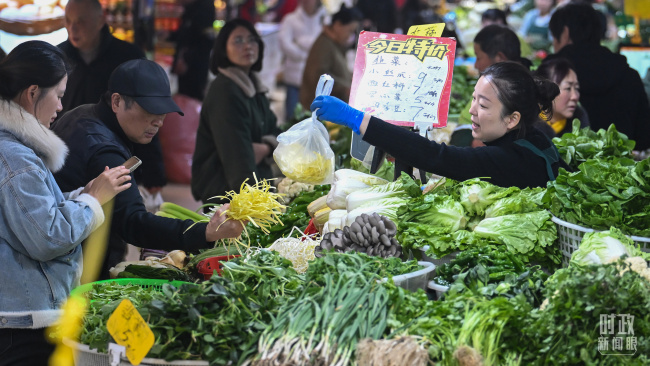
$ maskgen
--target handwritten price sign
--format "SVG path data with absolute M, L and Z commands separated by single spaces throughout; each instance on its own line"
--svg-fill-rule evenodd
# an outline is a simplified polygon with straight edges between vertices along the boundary
M 397 125 L 408 126 L 445 127 L 447 123 L 456 41 L 451 38 L 434 38 L 417 36 L 362 32 L 359 37 L 350 100 L 350 106 Z
M 126 356 L 133 365 L 139 365 L 142 360 L 150 350 L 154 343 L 154 335 L 149 327 L 130 300 L 124 299 L 109 318 L 107 322 L 107 328 L 110 334 L 118 344 L 126 348 Z

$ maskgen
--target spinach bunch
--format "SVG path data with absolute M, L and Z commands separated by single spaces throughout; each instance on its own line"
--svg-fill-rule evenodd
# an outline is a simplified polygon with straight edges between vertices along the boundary
M 590 159 L 597 159 L 602 160 L 625 157 L 632 158 L 632 151 L 635 145 L 635 141 L 629 140 L 627 136 L 617 131 L 614 124 L 610 125 L 607 130 L 601 129 L 596 132 L 588 127 L 580 129 L 580 121 L 574 119 L 572 127 L 572 132 L 566 133 L 560 137 L 553 138 L 553 142 L 557 147 L 561 157 L 569 166 L 575 170 L 582 163 Z
M 639 162 L 621 158 L 607 161 L 601 160 L 589 160 L 581 164 L 577 172 L 570 173 L 562 170 L 555 181 L 549 182 L 547 190 L 543 198 L 544 204 L 548 206 L 553 214 L 563 220 L 597 230 L 607 230 L 612 226 L 617 228 L 627 235 L 634 235 L 646 237 L 650 236 L 650 158 Z

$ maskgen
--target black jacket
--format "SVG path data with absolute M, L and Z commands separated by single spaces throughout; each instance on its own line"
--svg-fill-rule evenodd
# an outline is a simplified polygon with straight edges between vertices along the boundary
M 127 42 L 117 39 L 111 35 L 107 25 L 101 30 L 99 51 L 95 59 L 88 64 L 84 62 L 76 48 L 67 40 L 57 46 L 64 51 L 74 68 L 68 78 L 66 92 L 62 99 L 63 110 L 60 115 L 81 105 L 85 104 L 96 103 L 107 90 L 109 77 L 115 68 L 126 61 L 145 57 L 144 53 L 137 47 Z
M 512 131 L 500 138 L 487 144 L 487 146 L 477 148 L 449 146 L 431 141 L 406 129 L 385 122 L 372 116 L 363 139 L 409 165 L 438 175 L 461 181 L 479 177 L 499 186 L 506 187 L 515 186 L 520 188 L 533 187 L 546 187 L 549 180 L 544 159 L 534 154 L 531 150 L 515 143 L 519 130 Z M 524 139 L 543 151 L 552 146 L 552 142 L 539 130 L 535 128 L 528 132 Z M 570 169 L 561 159 L 551 167 L 556 177 L 560 167 Z
M 52 129 L 69 146 L 70 152 L 63 168 L 55 174 L 55 179 L 63 191 L 71 191 L 86 184 L 100 174 L 106 165 L 111 168 L 120 165 L 130 157 L 134 144 L 128 140 L 108 104 L 102 101 L 93 105 L 83 105 L 69 112 L 60 119 Z M 210 247 L 212 243 L 207 243 L 205 237 L 206 223 L 197 224 L 185 233 L 192 223 L 191 219 L 184 221 L 156 216 L 146 211 L 136 183 L 132 181 L 132 186 L 115 197 L 109 245 L 109 253 L 104 264 L 103 277 L 107 276 L 107 269 L 123 260 L 127 242 L 144 248 L 168 250 L 181 249 L 187 251 Z M 146 165 L 148 161 L 144 160 L 142 166 Z
M 101 30 L 99 51 L 95 59 L 88 64 L 82 59 L 79 52 L 68 40 L 58 45 L 65 53 L 74 68 L 68 77 L 66 92 L 62 100 L 63 110 L 57 115 L 61 116 L 65 113 L 81 105 L 97 103 L 102 95 L 107 91 L 109 78 L 116 67 L 127 61 L 146 57 L 144 53 L 137 47 L 127 42 L 117 39 L 111 35 L 107 25 Z M 134 154 L 143 160 L 150 162 L 147 167 L 143 166 L 135 172 L 135 177 L 143 187 L 160 187 L 166 184 L 166 180 L 159 138 L 156 136 L 151 144 L 137 146 Z
M 571 44 L 564 47 L 556 54 L 548 56 L 548 60 L 558 57 L 563 57 L 573 62 L 580 86 L 580 102 L 586 110 L 590 120 L 591 127 L 595 132 L 599 129 L 607 129 L 609 125 L 613 123 L 619 131 L 636 141 L 636 150 L 644 150 L 650 147 L 650 108 L 641 79 L 637 71 L 629 67 L 625 57 L 611 52 L 606 48 L 599 45 L 581 44 Z

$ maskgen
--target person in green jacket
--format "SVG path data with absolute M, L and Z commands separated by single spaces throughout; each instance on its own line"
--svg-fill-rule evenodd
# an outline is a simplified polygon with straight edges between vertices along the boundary
M 234 19 L 225 24 L 216 39 L 211 58 L 211 71 L 216 75 L 216 79 L 212 81 L 202 106 L 192 165 L 191 189 L 194 198 L 205 203 L 219 203 L 223 201 L 213 197 L 222 195 L 231 190 L 239 192 L 241 184 L 246 180 L 263 179 L 272 178 L 271 164 L 273 151 L 277 143 L 276 137 L 280 132 L 276 125 L 277 119 L 271 110 L 269 101 L 265 93 L 269 90 L 262 85 L 256 73 L 261 70 L 264 50 L 263 42 L 252 24 L 244 19 Z

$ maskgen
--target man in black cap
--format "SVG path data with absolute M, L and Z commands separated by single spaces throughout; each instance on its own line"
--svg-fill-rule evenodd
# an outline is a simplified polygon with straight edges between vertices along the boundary
M 171 98 L 169 81 L 163 69 L 153 61 L 139 59 L 126 62 L 118 66 L 109 79 L 108 90 L 97 104 L 82 105 L 63 116 L 52 129 L 69 147 L 70 153 L 63 168 L 54 175 L 57 182 L 64 191 L 70 187 L 69 191 L 84 186 L 108 166 L 112 168 L 123 164 L 131 155 L 135 145 L 150 143 L 162 125 L 166 114 L 176 112 L 182 115 L 182 111 Z M 135 182 L 130 188 L 116 196 L 114 206 L 108 250 L 99 279 L 109 278 L 108 270 L 123 260 L 126 250 L 126 242 L 145 248 L 168 250 L 180 249 L 190 251 L 213 246 L 214 241 L 222 238 L 239 236 L 244 228 L 239 222 L 228 221 L 219 227 L 226 217 L 216 213 L 208 224 L 197 224 L 189 228 L 194 223 L 190 220 L 184 221 L 160 217 L 147 212 Z

